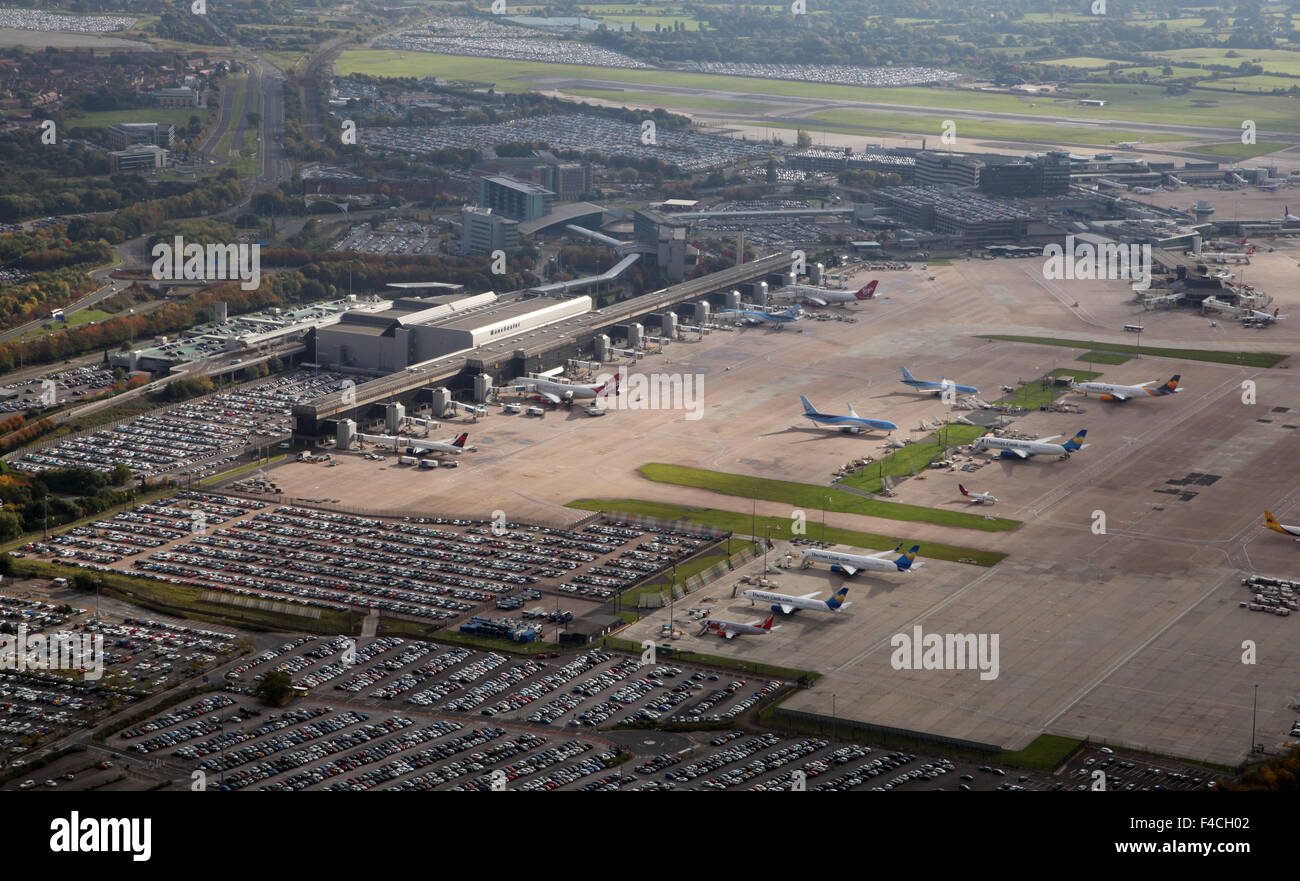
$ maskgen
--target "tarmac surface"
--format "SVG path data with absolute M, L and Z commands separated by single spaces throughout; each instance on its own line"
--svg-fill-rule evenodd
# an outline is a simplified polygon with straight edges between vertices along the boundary
M 1068 435 L 1087 427 L 1090 446 L 1064 462 L 1046 456 L 1019 463 L 959 453 L 957 466 L 984 463 L 975 471 L 929 471 L 898 483 L 896 501 L 953 510 L 968 509 L 955 484 L 998 496 L 998 505 L 968 510 L 1024 520 L 1014 532 L 988 532 L 830 512 L 826 523 L 918 541 L 941 541 L 1011 554 L 994 569 L 930 560 L 912 576 L 861 574 L 849 583 L 853 606 L 840 614 L 801 612 L 768 637 L 682 637 L 686 647 L 823 672 L 825 677 L 784 706 L 814 713 L 840 717 L 1019 749 L 1045 731 L 1217 762 L 1235 763 L 1250 749 L 1252 686 L 1259 685 L 1256 741 L 1272 749 L 1285 741 L 1296 705 L 1296 621 L 1241 609 L 1244 574 L 1300 577 L 1296 543 L 1259 527 L 1266 506 L 1284 522 L 1300 523 L 1300 487 L 1293 481 L 1300 393 L 1287 365 L 1266 369 L 1144 356 L 1116 365 L 1088 365 L 1074 349 L 981 340 L 976 333 L 1007 333 L 1134 344 L 1121 325 L 1142 322 L 1141 345 L 1295 353 L 1300 329 L 1285 323 L 1260 331 L 1181 308 L 1143 312 L 1123 282 L 1044 281 L 1041 260 L 960 261 L 906 271 L 856 274 L 847 287 L 880 277 L 877 300 L 821 312 L 856 317 L 857 322 L 803 320 L 783 330 L 745 328 L 672 343 L 663 353 L 644 357 L 633 369 L 703 378 L 702 412 L 617 409 L 598 419 L 561 408 L 536 419 L 500 411 L 465 427 L 479 452 L 461 455 L 461 467 L 407 476 L 391 456 L 382 464 L 338 453 L 336 468 L 294 463 L 274 469 L 289 496 L 326 496 L 364 507 L 481 516 L 500 508 L 512 519 L 578 519 L 563 503 L 575 498 L 630 498 L 790 517 L 787 506 L 647 481 L 635 468 L 656 461 L 829 485 L 832 471 L 855 457 L 884 455 L 884 435 L 845 435 L 800 425 L 799 393 L 823 410 L 890 419 L 901 427 L 894 437 L 924 437 L 917 423 L 945 416 L 943 402 L 897 384 L 899 365 L 919 377 L 977 385 L 990 401 L 1000 388 L 1067 366 L 1101 371 L 1104 382 L 1136 383 L 1182 375 L 1182 393 L 1118 405 L 1070 394 L 1081 413 L 1030 412 L 1011 427 L 1030 436 Z M 997 679 L 981 679 L 978 670 L 895 670 L 890 639 L 921 625 L 925 634 L 997 634 L 1001 651 Z M 1294 241 L 1281 240 L 1246 269 L 1252 285 L 1274 295 L 1284 314 L 1298 310 Z M 735 573 L 675 604 L 675 610 L 712 604 L 714 616 L 750 622 L 766 612 L 730 595 Z M 822 568 L 775 575 L 784 593 L 801 594 L 835 588 L 840 581 Z M 666 609 L 627 630 L 627 638 L 657 637 Z M 1243 381 L 1256 383 L 1256 404 L 1243 403 Z M 1254 641 L 1257 664 L 1242 661 L 1246 640 Z M 820 514 L 809 510 L 811 538 Z M 462 428 L 444 423 L 439 437 Z

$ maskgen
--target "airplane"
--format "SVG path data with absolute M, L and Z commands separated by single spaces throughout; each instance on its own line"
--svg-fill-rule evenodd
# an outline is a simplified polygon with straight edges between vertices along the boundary
M 973 493 L 967 490 L 963 485 L 959 483 L 959 489 L 962 495 L 968 499 L 973 504 L 983 504 L 987 503 L 991 504 L 998 502 L 997 498 L 990 493 Z
M 986 435 L 976 439 L 973 446 L 978 450 L 999 450 L 1001 457 L 1025 459 L 1038 454 L 1056 454 L 1062 459 L 1068 458 L 1071 453 L 1085 448 L 1090 445 L 1082 442 L 1087 433 L 1085 429 L 1077 432 L 1070 440 L 1063 443 L 1052 443 L 1059 435 L 1030 441 L 1026 440 L 993 437 Z
M 1269 183 L 1257 185 L 1257 189 L 1268 192 L 1274 192 L 1281 187 L 1285 185 L 1282 181 L 1277 183 Z
M 1256 245 L 1251 245 L 1247 251 L 1243 252 L 1220 252 L 1203 255 L 1206 260 L 1213 263 L 1220 264 L 1220 263 L 1249 261 L 1250 257 L 1256 252 Z
M 762 635 L 769 634 L 772 630 L 777 629 L 780 625 L 772 625 L 776 614 L 772 613 L 763 622 L 740 623 L 714 619 L 706 619 L 700 634 L 711 631 L 722 638 L 731 639 L 740 634 L 753 634 Z
M 1178 386 L 1180 375 L 1175 375 L 1163 384 L 1156 380 L 1134 386 L 1129 386 L 1095 382 L 1073 383 L 1072 389 L 1082 393 L 1086 396 L 1090 393 L 1097 393 L 1102 401 L 1114 401 L 1122 403 L 1132 398 L 1144 394 L 1152 396 L 1163 396 L 1183 391 Z
M 1292 214 L 1289 210 L 1289 206 L 1284 206 L 1284 214 L 1282 218 L 1283 221 L 1300 221 L 1300 217 Z
M 1120 149 L 1133 149 L 1139 147 L 1144 143 L 1144 136 L 1136 141 L 1118 142 L 1116 146 Z
M 944 378 L 937 382 L 919 380 L 913 377 L 905 366 L 901 368 L 903 378 L 900 382 L 918 390 L 930 392 L 937 394 L 941 394 L 950 387 L 953 391 L 965 394 L 979 394 L 978 388 L 969 386 L 957 385 Z
M 791 285 L 781 289 L 782 293 L 788 293 L 797 298 L 804 304 L 815 306 L 824 306 L 834 303 L 849 303 L 871 299 L 875 296 L 878 280 L 873 280 L 856 292 L 838 291 L 810 285 Z
M 793 304 L 783 313 L 774 314 L 755 310 L 733 309 L 724 309 L 721 314 L 728 314 L 741 315 L 743 323 L 756 325 L 762 323 L 770 323 L 779 327 L 787 323 L 797 321 L 800 314 L 799 304 Z
M 1243 247 L 1248 246 L 1248 236 L 1244 235 L 1239 241 L 1234 242 L 1223 240 L 1218 240 L 1207 242 L 1204 245 L 1215 251 L 1226 250 L 1230 248 Z
M 842 431 L 856 434 L 868 429 L 891 432 L 897 430 L 898 426 L 892 422 L 861 417 L 856 413 L 852 405 L 848 405 L 849 416 L 825 414 L 818 411 L 805 396 L 800 396 L 804 410 L 802 415 L 818 425 L 824 424 Z
M 465 445 L 469 434 L 464 432 L 454 438 L 444 441 L 430 441 L 412 438 L 405 439 L 409 449 L 458 454 L 464 451 L 476 451 L 477 447 Z
M 770 610 L 788 615 L 799 610 L 826 610 L 837 612 L 851 604 L 844 599 L 848 591 L 848 587 L 843 587 L 828 600 L 816 600 L 821 592 L 816 592 L 805 595 L 795 596 L 749 588 L 741 593 L 752 602 L 772 603 Z
M 827 563 L 833 572 L 843 573 L 847 577 L 852 577 L 860 571 L 911 573 L 915 569 L 921 567 L 925 563 L 914 561 L 920 546 L 914 545 L 905 552 L 901 541 L 893 550 L 884 551 L 868 555 L 857 555 L 817 549 L 803 550 L 801 556 L 801 568 L 805 569 L 817 562 Z M 887 559 L 894 554 L 900 555 L 893 559 Z
M 1295 540 L 1300 541 L 1300 526 L 1285 525 L 1278 522 L 1269 510 L 1265 510 L 1265 519 L 1264 526 L 1275 531 L 1285 534 L 1299 537 Z
M 544 400 L 556 405 L 576 399 L 593 399 L 603 395 L 619 395 L 619 378 L 616 374 L 611 380 L 600 384 L 569 384 L 546 379 L 530 378 L 515 379 L 511 384 L 516 389 L 528 393 L 536 400 Z
M 1288 318 L 1279 314 L 1281 308 L 1276 308 L 1273 314 L 1258 310 L 1248 310 L 1248 314 L 1241 316 L 1243 320 L 1248 320 L 1263 324 L 1269 324 Z
M 1163 191 L 1163 186 L 1150 187 L 1132 186 L 1131 191 L 1137 194 L 1142 194 L 1146 195 L 1159 193 Z

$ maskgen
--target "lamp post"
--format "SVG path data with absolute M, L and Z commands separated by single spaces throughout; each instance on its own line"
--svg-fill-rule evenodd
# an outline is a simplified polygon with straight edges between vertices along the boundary
M 1250 754 L 1257 752 L 1256 735 L 1257 703 L 1258 683 L 1254 687 L 1252 706 L 1252 728 L 1251 745 Z

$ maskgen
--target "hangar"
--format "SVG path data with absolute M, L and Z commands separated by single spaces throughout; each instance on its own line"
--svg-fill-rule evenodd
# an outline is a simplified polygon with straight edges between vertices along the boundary
M 316 362 L 326 366 L 378 373 L 391 373 L 456 352 L 520 334 L 591 311 L 593 301 L 586 296 L 562 300 L 536 297 L 499 302 L 495 293 L 456 298 L 439 297 L 395 299 L 389 309 L 375 313 L 349 312 L 335 325 L 317 331 Z

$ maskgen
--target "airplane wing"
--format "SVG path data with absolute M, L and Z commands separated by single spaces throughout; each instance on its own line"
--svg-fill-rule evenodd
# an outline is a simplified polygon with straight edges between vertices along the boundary
M 817 297 L 811 296 L 805 296 L 804 299 L 818 306 L 824 306 L 828 305 L 828 301 L 822 299 Z
M 535 393 L 540 397 L 545 399 L 551 403 L 557 405 L 561 403 L 562 399 L 554 393 L 542 391 L 539 391 Z
M 1010 451 L 1015 455 L 1022 459 L 1027 459 L 1030 454 L 1023 450 L 1016 449 Z
M 723 633 L 724 637 L 729 640 L 734 638 L 736 635 L 735 631 L 728 630 L 724 630 Z
M 1049 443 L 1059 439 L 1064 435 L 1055 435 L 1053 436 L 1045 437 L 1036 439 L 1036 442 L 1045 443 Z
M 816 599 L 820 595 L 821 591 L 817 591 L 798 597 L 801 599 Z
M 1122 403 L 1128 400 L 1128 397 L 1122 393 L 1112 392 L 1110 396 L 1115 400 Z
M 791 614 L 796 608 L 790 605 L 782 604 L 781 607 L 783 614 Z
M 841 564 L 840 563 L 840 567 L 844 572 L 848 576 L 852 576 L 856 574 L 858 570 L 854 567 L 849 565 Z

